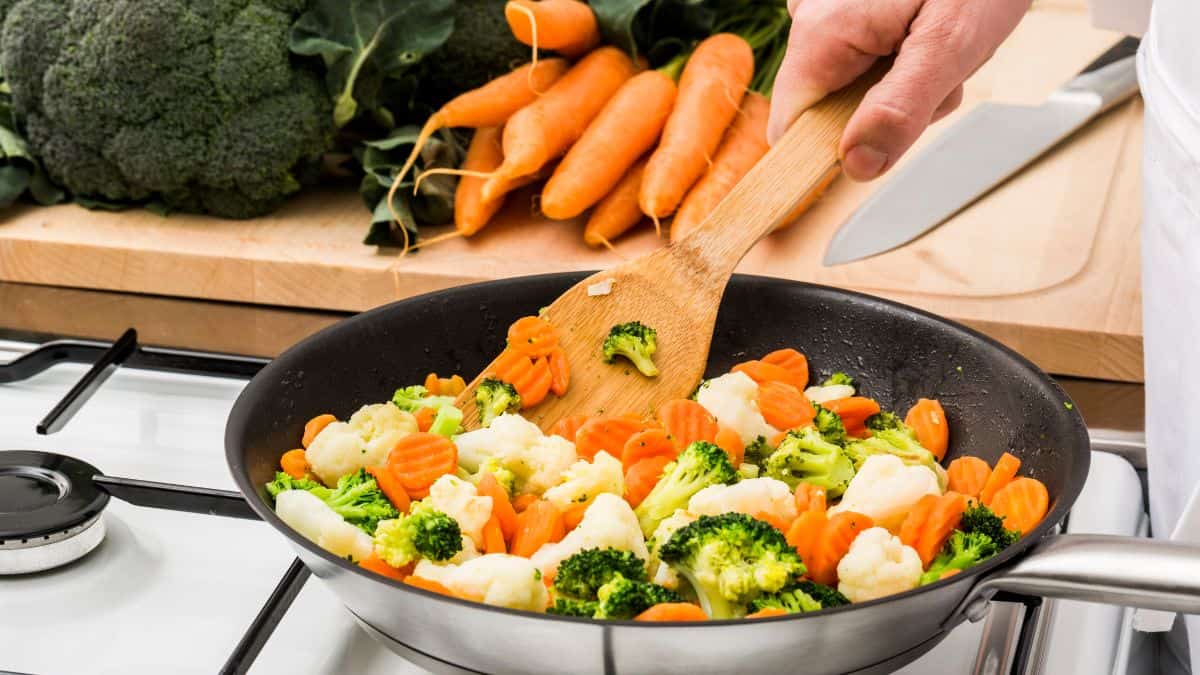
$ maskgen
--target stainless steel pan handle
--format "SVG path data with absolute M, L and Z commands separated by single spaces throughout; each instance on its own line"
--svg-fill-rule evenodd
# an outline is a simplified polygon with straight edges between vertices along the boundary
M 1193 614 L 1200 614 L 1200 546 L 1141 538 L 1099 535 L 1071 534 L 1051 537 L 1041 542 L 1016 563 L 992 574 L 975 585 L 958 611 L 974 621 L 983 617 L 989 599 L 1001 590 L 1021 595 L 1060 598 Z

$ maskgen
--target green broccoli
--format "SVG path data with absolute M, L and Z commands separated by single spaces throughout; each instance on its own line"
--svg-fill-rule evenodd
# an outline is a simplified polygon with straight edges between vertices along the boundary
M 854 379 L 844 372 L 838 371 L 840 372 L 835 372 L 822 382 L 820 386 L 826 386 L 843 385 L 857 388 L 857 385 Z
M 748 608 L 751 613 L 766 609 L 777 609 L 792 613 L 797 613 L 817 611 L 823 608 L 819 602 L 806 593 L 795 588 L 789 588 L 777 592 L 760 596 L 751 601 Z
M 765 462 L 767 458 L 774 450 L 763 436 L 758 436 L 754 441 L 745 448 L 743 458 L 743 464 L 750 463 L 761 467 Z
M 323 501 L 348 522 L 369 534 L 373 534 L 379 521 L 397 517 L 399 513 L 378 487 L 375 480 L 363 468 L 341 477 L 335 488 L 329 488 L 309 479 L 295 479 L 283 472 L 278 472 L 274 481 L 266 485 L 266 490 L 273 498 L 285 490 L 298 489 L 308 491 Z
M 632 362 L 639 372 L 648 377 L 658 376 L 659 371 L 652 358 L 657 348 L 657 338 L 655 329 L 635 321 L 613 326 L 603 344 L 603 358 L 606 363 L 612 363 L 617 356 L 622 356 Z
M 671 464 L 664 467 L 663 476 L 635 510 L 644 535 L 649 538 L 662 520 L 670 516 L 678 509 L 685 508 L 691 497 L 702 489 L 711 485 L 735 483 L 739 477 L 724 450 L 715 445 L 702 441 L 692 442 Z
M 770 525 L 745 514 L 729 513 L 717 516 L 704 516 L 678 530 L 661 548 L 660 557 L 689 581 L 706 613 L 714 620 L 744 616 L 747 604 L 763 594 L 778 591 L 791 583 L 806 570 L 794 548 L 788 544 L 783 534 Z
M 429 429 L 430 433 L 443 436 L 447 438 L 451 438 L 462 431 L 463 412 L 453 405 L 447 405 L 438 409 L 434 419 Z
M 432 396 L 426 388 L 420 384 L 398 389 L 393 393 L 392 403 L 402 410 L 412 413 L 422 408 L 432 408 L 438 412 L 445 406 L 452 406 L 455 400 L 454 396 Z
M 803 481 L 825 489 L 828 496 L 834 498 L 842 495 L 856 472 L 851 459 L 841 447 L 824 439 L 816 428 L 806 427 L 788 433 L 777 449 L 766 459 L 765 475 L 786 482 L 793 489 Z
M 600 588 L 618 576 L 631 581 L 647 582 L 646 563 L 631 552 L 618 550 L 613 548 L 592 548 L 583 550 L 562 561 L 558 567 L 554 579 L 553 587 L 556 595 L 581 599 L 595 599 Z
M 1003 524 L 1003 519 L 986 506 L 976 503 L 965 511 L 959 525 L 958 529 L 968 534 L 980 533 L 989 537 L 997 547 L 996 553 L 1000 552 L 1020 539 L 1021 533 L 1016 531 L 1006 529 Z
M 711 385 L 711 379 L 703 379 L 689 397 L 689 399 L 694 400 L 698 400 L 698 396 L 700 392 Z
M 483 427 L 489 426 L 494 419 L 504 413 L 520 411 L 521 405 L 521 399 L 514 386 L 493 378 L 487 378 L 482 381 L 476 390 L 475 398 Z
M 762 469 L 757 465 L 743 461 L 737 468 L 737 472 L 739 476 L 739 480 L 749 480 L 759 478 Z
M 898 429 L 911 431 L 904 423 L 899 416 L 892 412 L 888 411 L 882 411 L 867 418 L 866 423 L 866 427 L 873 432 Z
M 462 550 L 462 533 L 459 525 L 454 518 L 422 502 L 415 502 L 408 514 L 402 514 L 395 518 L 380 522 L 374 534 L 374 551 L 389 564 L 395 567 L 402 567 L 420 558 L 425 558 L 436 561 L 447 561 Z
M 592 617 L 598 619 L 631 619 L 656 604 L 682 601 L 680 596 L 672 590 L 648 582 L 631 580 L 617 574 L 597 591 L 598 606 Z
M 505 0 L 456 0 L 454 7 L 454 31 L 442 46 L 422 60 L 418 76 L 419 100 L 438 107 L 461 93 L 482 86 L 496 77 L 509 72 L 515 65 L 529 60 L 530 48 L 515 39 L 505 17 Z
M 311 479 L 296 479 L 284 472 L 277 472 L 275 480 L 265 486 L 266 490 L 273 499 L 282 491 L 298 489 L 311 492 L 316 496 L 323 499 L 329 494 L 330 489 Z
M 850 604 L 850 600 L 835 588 L 814 582 L 810 580 L 801 580 L 795 586 L 796 589 L 806 594 L 818 602 L 822 608 L 831 608 Z
M 989 536 L 981 532 L 966 533 L 956 529 L 941 551 L 935 558 L 928 569 L 920 578 L 920 586 L 937 582 L 947 572 L 964 570 L 989 558 L 998 552 L 996 542 Z
M 814 402 L 813 407 L 816 413 L 813 423 L 823 439 L 831 443 L 845 445 L 849 440 L 844 424 L 840 416 Z
M 318 175 L 321 159 L 333 140 L 331 104 L 316 65 L 289 53 L 288 38 L 292 23 L 307 7 L 305 0 L 20 0 L 8 11 L 2 34 L 2 68 L 13 95 L 14 111 L 49 176 L 85 203 L 158 203 L 170 208 L 241 219 L 266 214 Z
M 556 597 L 554 604 L 547 609 L 547 613 L 567 616 L 585 618 L 593 618 L 599 608 L 600 603 L 596 600 L 581 600 L 570 598 L 560 597 Z
M 900 458 L 905 464 L 915 466 L 925 466 L 939 474 L 939 482 L 942 476 L 935 468 L 938 464 L 937 460 L 930 451 L 921 446 L 912 430 L 903 426 L 873 431 L 870 438 L 854 441 L 846 446 L 845 451 L 852 458 L 856 471 L 868 457 L 878 454 L 891 454 Z
M 465 478 L 476 485 L 485 473 L 490 473 L 511 497 L 515 493 L 516 487 L 517 477 L 514 472 L 504 466 L 501 461 L 495 457 L 488 457 L 480 466 L 478 471 L 473 475 L 469 475 Z

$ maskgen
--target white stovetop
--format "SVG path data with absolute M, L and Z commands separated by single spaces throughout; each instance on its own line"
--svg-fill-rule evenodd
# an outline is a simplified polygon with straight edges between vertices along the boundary
M 105 511 L 107 538 L 91 555 L 69 566 L 49 572 L 0 579 L 0 669 L 40 675 L 110 675 L 211 674 L 218 671 L 294 557 L 288 545 L 265 525 L 256 522 L 135 507 L 113 499 Z M 85 370 L 83 366 L 61 365 L 27 382 L 0 386 L 0 448 L 55 451 L 89 461 L 106 474 L 224 489 L 236 489 L 224 462 L 222 425 L 242 385 L 241 381 L 119 370 L 61 432 L 48 437 L 37 436 L 33 427 Z M 256 660 L 251 674 L 296 673 L 327 674 L 422 673 L 421 669 L 377 645 L 360 630 L 330 591 L 312 577 Z M 958 628 L 940 647 L 902 673 L 972 673 L 982 625 Z M 0 362 L 7 361 L 28 346 L 0 342 Z

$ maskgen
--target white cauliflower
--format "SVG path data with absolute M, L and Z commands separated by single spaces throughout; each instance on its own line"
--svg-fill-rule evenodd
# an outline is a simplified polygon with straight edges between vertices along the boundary
M 543 498 L 563 510 L 573 503 L 583 503 L 591 500 L 601 493 L 608 493 L 620 496 L 624 494 L 624 479 L 622 462 L 605 451 L 599 451 L 591 462 L 581 459 L 569 467 L 563 474 L 563 482 L 545 491 Z
M 661 521 L 653 533 L 649 542 L 650 554 L 648 561 L 651 579 L 654 583 L 675 590 L 679 588 L 679 574 L 669 565 L 659 559 L 658 552 L 676 531 L 698 519 L 699 515 L 684 509 L 677 509 L 672 515 Z
M 857 394 L 853 386 L 842 384 L 819 386 L 812 386 L 805 389 L 804 393 L 807 398 L 814 403 L 823 404 L 830 401 L 851 397 Z
M 737 432 L 747 447 L 760 437 L 771 439 L 781 431 L 766 422 L 758 408 L 757 399 L 758 384 L 744 373 L 734 372 L 709 380 L 697 393 L 696 400 L 705 408 L 723 425 Z
M 853 602 L 862 602 L 902 592 L 917 587 L 923 571 L 919 554 L 912 548 L 903 544 L 900 539 L 881 527 L 873 527 L 858 534 L 852 543 L 848 552 L 839 563 L 837 569 L 839 580 L 838 590 Z
M 491 516 L 494 500 L 489 496 L 479 496 L 475 485 L 452 475 L 447 474 L 440 477 L 430 486 L 427 502 L 434 508 L 448 515 L 457 521 L 464 535 L 469 536 L 478 547 L 483 545 L 483 529 Z
M 384 464 L 390 451 L 401 438 L 418 430 L 417 422 L 413 416 L 390 403 L 383 403 L 363 406 L 346 422 L 331 422 L 317 435 L 306 449 L 305 455 L 314 473 L 328 486 L 335 486 L 339 477 L 355 472 L 361 468 Z
M 504 554 L 488 554 L 467 561 L 459 565 L 438 565 L 425 560 L 420 561 L 414 569 L 413 575 L 440 583 L 458 596 L 491 605 L 526 611 L 544 612 L 548 602 L 548 592 L 542 581 L 542 575 L 532 561 L 526 558 Z
M 305 490 L 286 490 L 277 495 L 275 511 L 279 518 L 302 535 L 322 548 L 339 557 L 349 556 L 356 561 L 367 557 L 373 552 L 373 539 L 362 530 L 348 523 L 321 499 Z
M 484 463 L 505 469 L 513 474 L 517 494 L 540 494 L 562 481 L 562 475 L 577 459 L 574 444 L 559 436 L 547 436 L 534 424 L 515 414 L 505 414 L 496 418 L 489 427 L 465 433 L 455 437 L 459 463 L 462 468 L 472 473 L 478 471 Z
M 849 484 L 840 503 L 829 510 L 831 515 L 844 511 L 852 511 L 870 516 L 876 525 L 897 533 L 910 509 L 926 494 L 941 495 L 937 473 L 922 465 L 910 466 L 894 455 L 882 454 L 868 457 Z
M 545 574 L 550 575 L 555 571 L 561 561 L 582 550 L 592 548 L 612 548 L 632 552 L 644 561 L 650 556 L 637 518 L 629 504 L 621 497 L 608 493 L 601 493 L 587 508 L 579 525 L 560 541 L 542 546 L 531 558 L 534 564 Z
M 460 565 L 465 562 L 480 557 L 481 554 L 470 537 L 464 534 L 462 537 L 462 549 L 445 563 L 448 564 Z
M 709 515 L 713 516 L 733 512 L 754 516 L 759 513 L 765 512 L 788 522 L 796 518 L 798 514 L 794 495 L 786 483 L 773 478 L 763 478 L 746 479 L 731 485 L 713 485 L 702 489 L 691 497 L 686 510 L 697 515 Z

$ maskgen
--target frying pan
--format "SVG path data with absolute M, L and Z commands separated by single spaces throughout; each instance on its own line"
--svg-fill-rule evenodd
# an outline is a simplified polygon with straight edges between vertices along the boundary
M 475 374 L 502 348 L 505 327 L 516 318 L 537 311 L 582 277 L 574 273 L 519 278 L 461 287 L 409 299 L 352 317 L 308 338 L 276 359 L 251 381 L 232 408 L 226 431 L 227 461 L 251 508 L 292 542 L 304 564 L 327 583 L 368 631 L 393 649 L 435 671 L 499 673 L 655 673 L 802 672 L 811 673 L 890 672 L 924 653 L 960 622 L 981 617 L 988 600 L 997 592 L 1064 597 L 1200 614 L 1200 547 L 1126 538 L 1052 534 L 1067 514 L 1087 478 L 1090 450 L 1086 428 L 1064 391 L 1028 361 L 983 335 L 912 308 L 854 293 L 785 280 L 737 275 L 729 285 L 721 306 L 707 372 L 725 372 L 735 363 L 787 345 L 803 350 L 817 376 L 847 369 L 884 408 L 904 410 L 922 395 L 940 399 L 953 429 L 949 458 L 970 453 L 994 462 L 1006 450 L 1022 458 L 1022 472 L 1046 483 L 1052 500 L 1048 517 L 1031 533 L 993 559 L 946 580 L 888 598 L 825 611 L 763 620 L 665 624 L 599 622 L 513 611 L 434 595 L 375 575 L 322 550 L 284 524 L 271 510 L 262 486 L 273 478 L 280 454 L 295 445 L 306 419 L 328 411 L 344 419 L 364 403 L 388 400 L 397 386 L 421 380 L 427 372 Z

